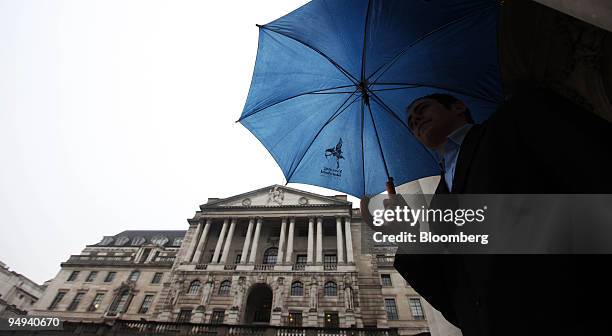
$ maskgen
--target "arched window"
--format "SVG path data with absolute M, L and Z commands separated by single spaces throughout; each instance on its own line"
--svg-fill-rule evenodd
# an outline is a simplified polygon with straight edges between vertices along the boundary
M 219 289 L 218 294 L 222 296 L 229 296 L 231 287 L 231 281 L 229 280 L 223 280 L 225 281 L 221 282 Z
M 195 280 L 191 282 L 188 290 L 188 294 L 197 294 L 199 290 L 201 284 L 199 280 Z
M 278 250 L 278 248 L 274 247 L 270 247 L 272 248 L 268 248 L 264 253 L 263 260 L 263 264 L 275 264 L 277 260 Z
M 303 286 L 302 282 L 298 281 L 296 281 L 292 283 L 291 288 L 291 296 L 303 296 Z
M 337 287 L 336 283 L 332 281 L 329 281 L 325 283 L 324 288 L 324 296 L 337 296 Z

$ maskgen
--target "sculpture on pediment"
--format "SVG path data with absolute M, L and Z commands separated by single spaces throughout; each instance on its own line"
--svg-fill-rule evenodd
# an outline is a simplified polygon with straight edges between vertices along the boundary
M 266 204 L 268 204 L 271 202 L 275 203 L 281 206 L 284 200 L 284 190 L 279 188 L 279 186 L 275 186 L 274 188 L 270 190 L 268 194 L 268 198 Z

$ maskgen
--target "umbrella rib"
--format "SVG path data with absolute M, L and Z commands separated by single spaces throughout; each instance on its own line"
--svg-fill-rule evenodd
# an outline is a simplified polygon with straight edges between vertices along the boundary
M 410 131 L 411 131 L 407 124 L 400 118 L 398 117 L 396 113 L 394 113 L 392 109 L 381 100 L 374 92 L 370 91 L 369 91 L 376 102 L 381 105 L 386 112 L 387 112 L 394 118 L 401 123 L 404 127 Z
M 287 183 L 288 183 L 312 145 L 316 140 L 325 127 L 328 125 L 337 117 L 355 102 L 360 96 L 355 97 L 349 104 L 345 106 L 345 105 L 350 99 L 358 90 L 356 90 L 348 97 L 343 102 L 338 108 L 323 125 L 319 130 L 315 136 L 308 145 L 292 171 L 287 178 Z
M 463 16 L 451 21 L 436 28 L 422 36 L 407 46 L 402 50 L 387 63 L 383 64 L 376 69 L 367 79 L 369 81 L 374 83 L 379 78 L 404 54 L 415 45 L 432 35 L 457 23 L 462 21 L 471 16 L 475 14 L 478 14 L 497 5 L 495 4 L 481 9 L 477 9 L 468 13 Z M 375 74 L 377 78 L 371 81 L 370 80 Z M 380 74 L 376 74 L 383 69 L 385 68 Z
M 350 80 L 355 84 L 357 84 L 358 80 L 352 76 L 349 72 L 328 56 L 318 49 L 298 39 L 265 26 L 258 25 L 259 28 L 271 31 L 280 35 L 284 36 L 297 42 L 316 52 L 327 60 L 333 65 Z
M 366 13 L 364 25 L 363 44 L 362 52 L 361 73 L 361 81 L 363 82 L 366 78 L 365 73 L 366 53 L 366 49 L 367 35 L 369 19 L 370 14 L 371 0 L 368 0 L 368 4 L 366 9 Z
M 395 88 L 381 89 L 373 90 L 375 89 L 369 90 L 372 92 L 389 91 L 396 90 L 400 90 L 414 88 L 421 87 L 421 85 L 414 85 L 410 86 L 404 86 Z
M 370 104 L 367 102 L 364 104 L 367 105 L 370 116 L 373 126 L 379 149 L 380 151 L 384 166 L 387 177 L 389 178 L 390 176 L 387 164 L 380 140 L 380 139 L 376 125 L 376 124 L 373 117 Z
M 409 133 L 414 135 L 412 131 L 408 126 L 408 125 L 401 120 L 393 111 L 390 107 L 383 102 L 377 95 L 372 92 L 372 96 L 377 103 L 383 107 L 383 111 L 384 110 L 397 120 L 407 129 Z M 417 141 L 427 153 L 429 153 L 432 158 L 435 162 L 437 162 L 437 158 L 432 154 L 430 150 L 425 147 L 420 141 Z
M 361 142 L 362 164 L 362 169 L 363 187 L 363 191 L 362 195 L 366 196 L 366 186 L 365 165 L 365 161 L 364 140 L 364 101 L 362 98 L 361 105 Z
M 488 102 L 494 103 L 498 103 L 500 102 L 488 97 L 484 97 L 478 96 L 468 93 L 463 92 L 459 90 L 447 88 L 442 86 L 429 84 L 411 83 L 376 83 L 372 85 L 403 85 L 407 86 L 401 89 L 405 89 L 419 87 L 428 87 L 443 90 L 449 91 L 458 94 L 468 96 L 475 99 L 484 100 Z M 381 90 L 369 90 L 371 92 L 383 91 Z M 396 88 L 399 89 L 401 88 Z
M 239 120 L 236 121 L 239 122 L 249 117 L 266 109 L 287 101 L 296 98 L 306 95 L 313 94 L 319 94 L 323 92 L 323 91 L 327 91 L 344 88 L 353 87 L 355 86 L 353 85 L 342 85 L 344 86 L 340 86 L 329 88 L 316 90 L 308 92 L 302 93 L 292 96 L 289 97 L 264 107 L 256 110 L 250 114 L 239 119 Z M 333 94 L 353 93 L 351 92 L 335 92 Z M 329 93 L 327 94 L 331 94 L 333 93 Z

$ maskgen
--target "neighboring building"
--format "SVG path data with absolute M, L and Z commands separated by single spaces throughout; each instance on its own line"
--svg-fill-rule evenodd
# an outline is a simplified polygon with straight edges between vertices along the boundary
M 23 275 L 10 270 L 5 263 L 0 262 L 0 317 L 5 317 L 22 315 L 26 315 L 42 295 L 44 290 L 44 286 L 39 285 Z
M 101 242 L 86 247 L 81 254 L 68 258 L 36 307 L 36 315 L 59 316 L 67 320 L 111 323 L 115 320 L 126 325 L 125 320 L 141 321 L 129 325 L 143 331 L 152 326 L 182 325 L 186 322 L 210 325 L 232 325 L 284 327 L 378 328 L 407 335 L 429 332 L 421 298 L 393 268 L 393 254 L 381 247 L 362 247 L 360 211 L 353 208 L 344 195 L 329 197 L 276 185 L 224 199 L 209 199 L 189 222 L 188 231 L 125 231 L 117 235 L 104 237 Z

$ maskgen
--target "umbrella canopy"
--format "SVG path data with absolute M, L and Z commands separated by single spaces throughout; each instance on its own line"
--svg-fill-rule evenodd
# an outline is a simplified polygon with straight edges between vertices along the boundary
M 399 184 L 441 173 L 435 155 L 417 141 L 408 129 L 406 107 L 414 99 L 432 93 L 449 93 L 464 101 L 476 122 L 484 121 L 503 99 L 498 59 L 497 31 L 500 2 L 488 0 L 407 1 L 377 0 L 315 0 L 270 23 L 260 26 L 259 42 L 254 74 L 246 103 L 239 121 L 256 136 L 268 150 L 281 168 L 288 182 L 311 184 L 337 190 L 358 197 L 382 193 L 390 176 Z

